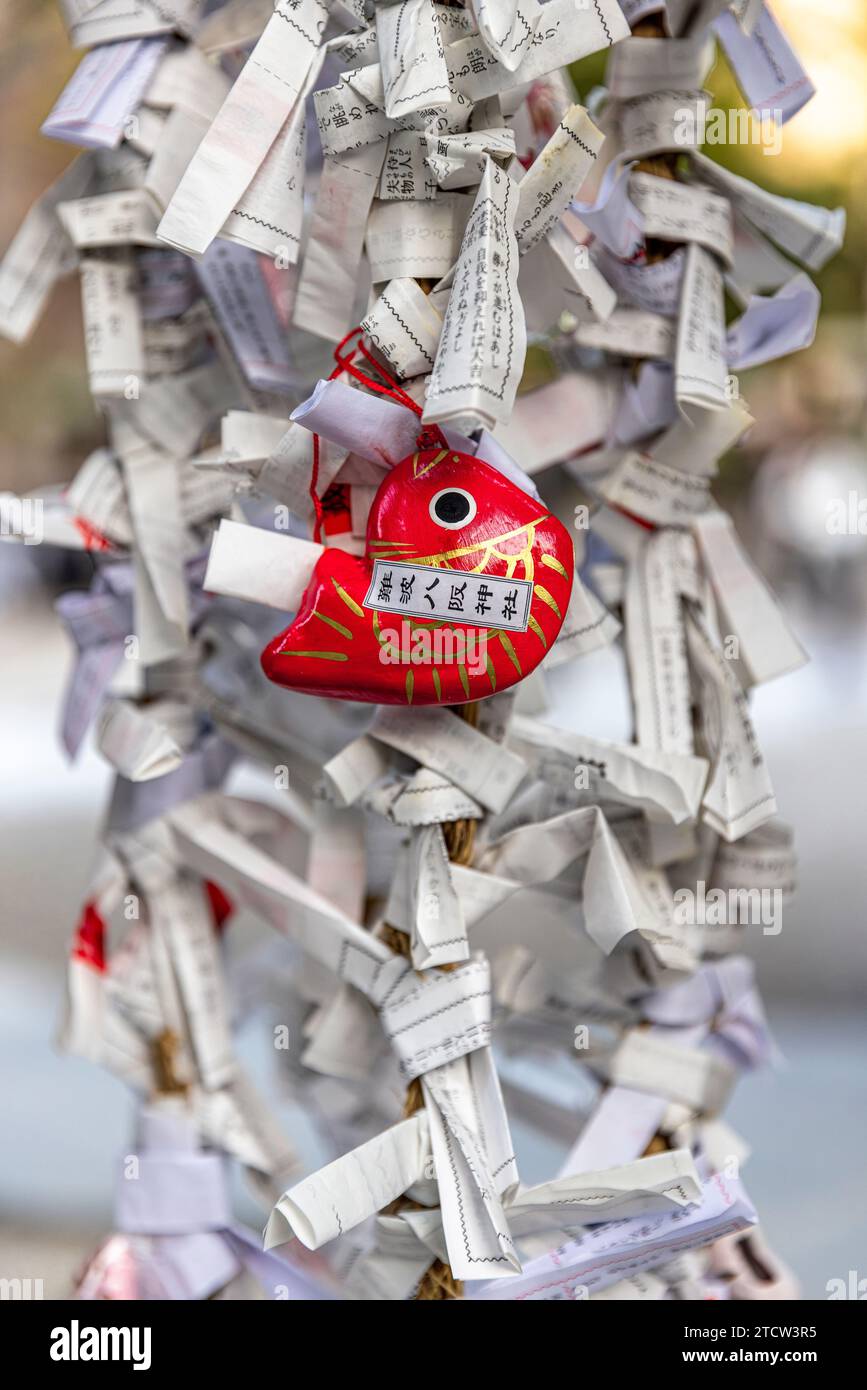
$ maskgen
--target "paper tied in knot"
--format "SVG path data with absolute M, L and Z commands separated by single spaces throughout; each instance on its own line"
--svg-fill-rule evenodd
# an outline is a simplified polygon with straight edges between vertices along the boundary
M 643 1015 L 661 1032 L 663 1028 L 686 1030 L 705 1024 L 709 1031 L 708 1046 L 723 1060 L 739 1070 L 752 1069 L 769 1063 L 775 1057 L 775 1047 L 755 980 L 755 968 L 749 957 L 732 955 L 715 962 L 705 962 L 695 975 L 642 1000 Z
M 564 623 L 575 569 L 571 539 L 562 524 L 538 501 L 489 464 L 456 450 L 440 448 L 417 451 L 392 468 L 378 489 L 369 516 L 364 557 L 331 547 L 318 558 L 294 622 L 265 648 L 261 663 L 268 678 L 293 690 L 324 696 L 399 705 L 462 704 L 505 690 L 530 674 L 550 650 Z
M 106 1241 L 87 1264 L 76 1289 L 78 1299 L 198 1300 L 212 1297 L 246 1271 L 268 1296 L 295 1300 L 330 1299 L 334 1294 L 303 1271 L 262 1250 L 259 1236 L 232 1221 L 225 1161 L 220 1154 L 201 1150 L 199 1127 L 185 1098 L 164 1094 L 143 1105 L 139 1113 L 137 1152 L 124 1156 L 116 1203 L 116 1234 Z
M 207 1153 L 137 1154 L 125 1159 L 116 1197 L 116 1227 L 127 1234 L 182 1235 L 227 1228 L 232 1222 L 223 1161 L 219 1155 Z
M 489 964 L 483 956 L 477 956 L 465 965 L 448 972 L 432 971 L 422 976 L 407 971 L 379 1007 L 385 1034 L 397 1057 L 402 1075 L 408 1081 L 489 1045 L 491 1036 L 491 985 Z
M 123 658 L 125 638 L 133 629 L 132 587 L 131 570 L 118 564 L 113 573 L 98 574 L 90 592 L 74 591 L 63 594 L 54 606 L 75 644 L 77 655 L 74 669 L 65 694 L 61 726 L 64 745 L 70 758 L 76 755 Z M 118 571 L 128 580 L 128 586 L 118 582 Z
M 115 1227 L 124 1234 L 185 1235 L 227 1228 L 232 1221 L 224 1161 L 219 1154 L 201 1151 L 193 1119 L 175 1103 L 165 1100 L 143 1107 L 139 1117 L 140 1152 L 126 1156 L 122 1161 L 116 1197 Z

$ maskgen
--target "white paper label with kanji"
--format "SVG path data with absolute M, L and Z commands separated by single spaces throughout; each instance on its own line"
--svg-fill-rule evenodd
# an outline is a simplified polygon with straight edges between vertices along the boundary
M 474 626 L 524 632 L 528 627 L 533 585 L 528 581 L 379 559 L 374 562 L 372 581 L 364 601 L 365 607 L 411 617 L 463 622 Z

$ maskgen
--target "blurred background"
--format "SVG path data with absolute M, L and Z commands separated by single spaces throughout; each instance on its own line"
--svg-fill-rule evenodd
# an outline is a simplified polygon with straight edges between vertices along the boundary
M 825 305 L 817 341 L 809 352 L 743 376 L 740 387 L 758 421 L 746 445 L 724 464 L 716 491 L 813 659 L 808 667 L 757 692 L 753 714 L 784 818 L 795 826 L 800 861 L 799 890 L 779 937 L 758 937 L 753 949 L 782 1060 L 776 1072 L 742 1082 L 727 1117 L 754 1148 L 744 1179 L 772 1244 L 800 1276 L 806 1297 L 825 1298 L 828 1280 L 867 1273 L 867 1018 L 867 849 L 867 500 L 862 533 L 828 534 L 829 504 L 867 497 L 867 198 L 867 9 L 861 0 L 773 0 L 773 8 L 819 90 L 815 99 L 784 129 L 781 153 L 767 157 L 758 146 L 714 146 L 711 155 L 774 191 L 849 211 L 845 248 L 818 278 Z M 0 896 L 3 966 L 0 978 L 0 1117 L 0 1273 L 44 1278 L 46 1297 L 64 1297 L 72 1271 L 110 1226 L 115 1155 L 128 1151 L 133 1107 L 121 1083 L 79 1060 L 59 1057 L 51 1047 L 63 986 L 67 942 L 78 912 L 108 791 L 107 769 L 90 749 L 70 768 L 56 743 L 57 706 L 72 656 L 51 606 L 59 590 L 89 580 L 89 562 L 50 548 L 0 545 L 0 606 L 4 657 L 0 696 Z M 86 386 L 77 280 L 62 282 L 33 338 L 19 349 L 0 341 L 0 493 L 68 479 L 103 435 Z M 77 63 L 52 0 L 5 0 L 0 17 L 0 135 L 5 195 L 0 204 L 0 248 L 5 249 L 30 203 L 71 159 L 71 148 L 39 137 L 39 126 Z M 582 724 L 588 733 L 618 738 L 623 699 L 617 665 L 605 652 L 582 665 Z M 722 62 L 709 80 L 716 106 L 739 105 L 739 96 Z M 240 1042 L 258 1072 L 266 1070 L 259 1031 L 251 1026 Z M 594 59 L 575 74 L 582 96 L 602 75 Z

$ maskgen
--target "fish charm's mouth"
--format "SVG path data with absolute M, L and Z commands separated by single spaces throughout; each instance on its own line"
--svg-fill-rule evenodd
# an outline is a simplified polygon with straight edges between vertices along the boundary
M 371 508 L 363 558 L 333 547 L 320 555 L 294 621 L 263 652 L 262 665 L 269 678 L 293 690 L 344 699 L 393 704 L 460 704 L 509 688 L 536 668 L 556 639 L 565 616 L 573 580 L 573 547 L 565 528 L 536 501 L 492 466 L 466 455 L 441 449 L 419 452 L 397 465 L 381 484 Z

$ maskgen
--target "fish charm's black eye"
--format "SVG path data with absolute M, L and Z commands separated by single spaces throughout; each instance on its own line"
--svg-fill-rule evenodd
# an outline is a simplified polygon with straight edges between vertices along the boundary
M 429 503 L 429 512 L 432 519 L 439 525 L 448 529 L 457 529 L 466 525 L 474 519 L 477 509 L 475 500 L 470 493 L 458 488 L 447 488 L 436 493 Z

